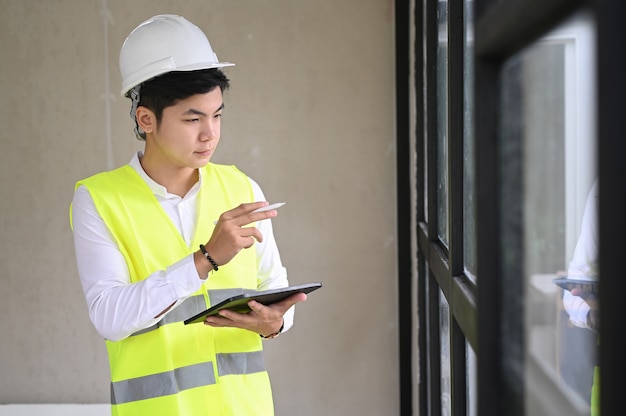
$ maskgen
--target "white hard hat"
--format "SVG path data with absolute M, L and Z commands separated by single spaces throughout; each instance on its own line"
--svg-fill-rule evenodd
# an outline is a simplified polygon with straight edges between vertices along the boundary
M 121 48 L 119 62 L 122 79 L 122 86 L 121 95 L 125 96 L 129 90 L 143 82 L 162 74 L 174 71 L 186 71 L 233 66 L 233 63 L 219 61 L 206 36 L 201 29 L 183 17 L 176 15 L 166 14 L 155 16 L 143 22 L 128 35 Z

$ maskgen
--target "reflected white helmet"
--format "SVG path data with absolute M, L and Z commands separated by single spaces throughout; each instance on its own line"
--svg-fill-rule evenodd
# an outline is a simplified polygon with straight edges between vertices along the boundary
M 122 79 L 122 86 L 121 95 L 126 96 L 130 90 L 143 82 L 162 74 L 174 71 L 186 71 L 233 66 L 233 63 L 219 61 L 206 36 L 201 29 L 183 17 L 176 15 L 166 14 L 155 16 L 143 22 L 128 35 L 121 48 L 119 62 Z

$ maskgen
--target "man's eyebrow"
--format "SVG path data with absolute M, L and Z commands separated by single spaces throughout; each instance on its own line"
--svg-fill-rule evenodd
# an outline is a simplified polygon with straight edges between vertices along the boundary
M 183 113 L 183 115 L 194 115 L 207 116 L 207 114 L 199 110 L 192 108 L 190 108 Z M 222 103 L 219 108 L 218 107 L 214 113 L 216 113 L 224 109 L 225 106 L 224 103 Z

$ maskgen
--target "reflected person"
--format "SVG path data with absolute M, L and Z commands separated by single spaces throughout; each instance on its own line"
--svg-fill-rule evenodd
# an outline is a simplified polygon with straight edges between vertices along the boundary
M 592 186 L 586 201 L 581 227 L 581 232 L 577 241 L 573 256 L 568 267 L 568 277 L 573 279 L 597 281 L 599 268 L 598 257 L 599 250 L 598 215 L 598 202 L 599 192 L 598 179 Z M 600 326 L 597 294 L 587 290 L 581 286 L 563 292 L 563 304 L 570 320 L 575 326 L 597 332 Z M 591 396 L 591 416 L 599 416 L 599 366 L 594 367 Z

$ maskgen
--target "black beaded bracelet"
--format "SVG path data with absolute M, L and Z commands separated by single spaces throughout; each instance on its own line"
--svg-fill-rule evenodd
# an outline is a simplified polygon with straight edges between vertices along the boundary
M 217 264 L 212 258 L 207 251 L 204 245 L 200 243 L 199 247 L 202 253 L 211 264 L 213 267 L 214 271 L 218 271 L 218 266 Z
M 266 336 L 259 334 L 262 339 L 269 340 L 278 337 L 282 332 L 284 328 L 284 318 L 282 324 L 278 331 L 272 334 Z

